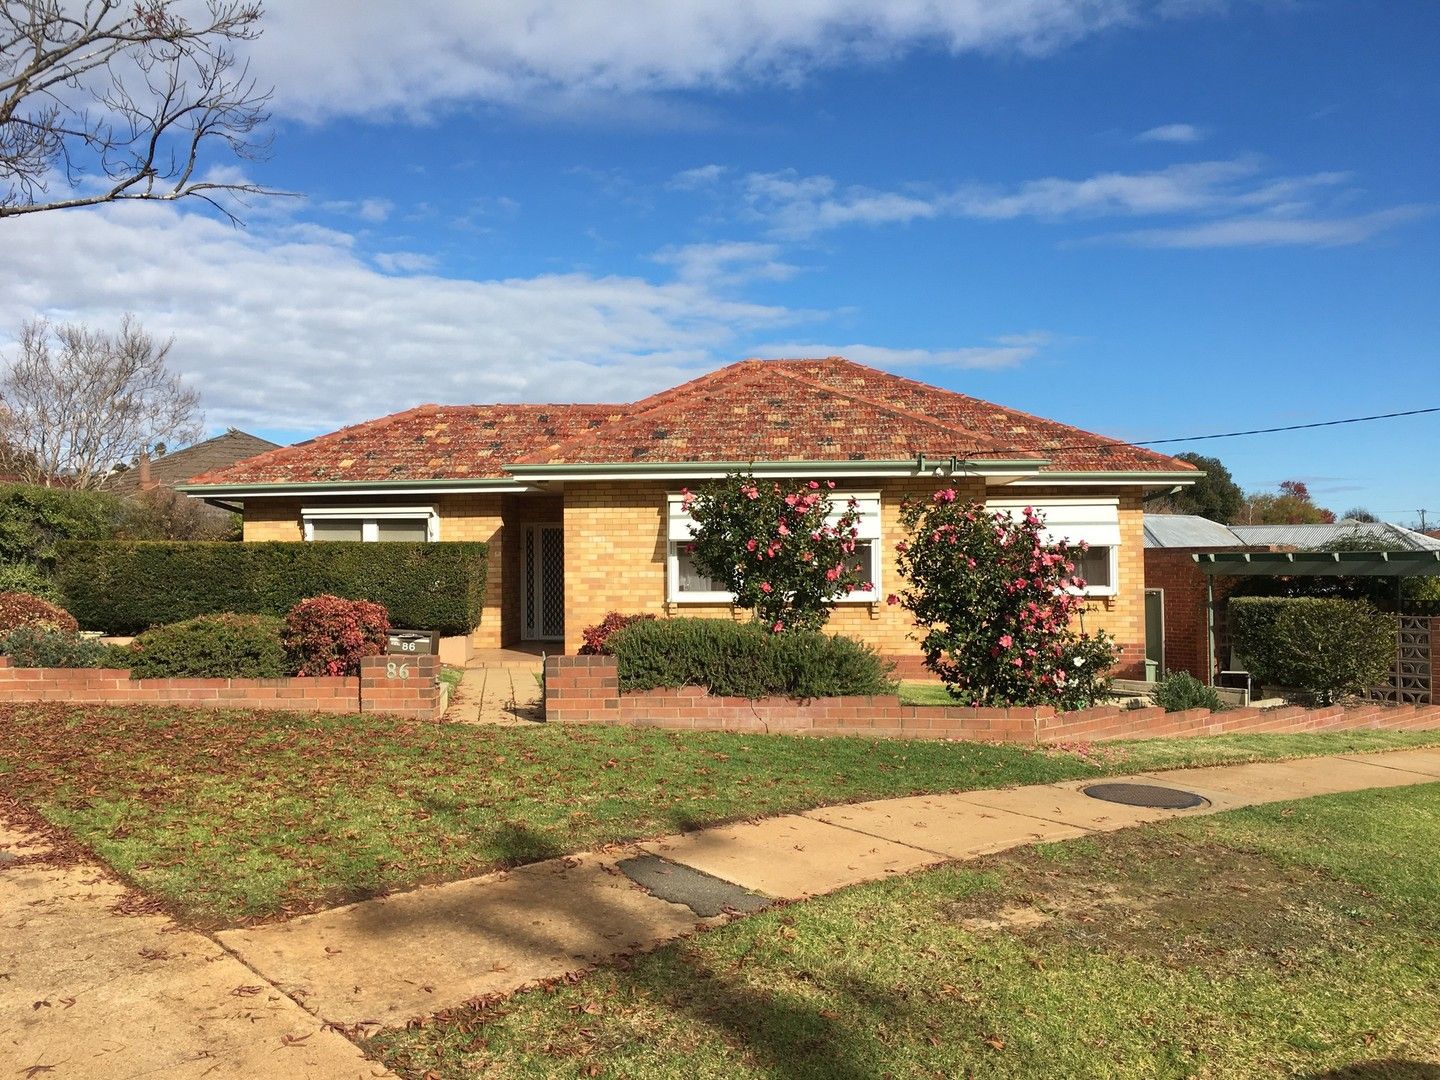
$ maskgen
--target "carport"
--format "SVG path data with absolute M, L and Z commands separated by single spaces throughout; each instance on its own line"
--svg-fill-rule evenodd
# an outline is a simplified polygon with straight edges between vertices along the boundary
M 1264 552 L 1205 552 L 1192 555 L 1206 581 L 1206 615 L 1209 683 L 1215 684 L 1215 626 L 1214 577 L 1362 577 L 1395 579 L 1396 611 L 1403 614 L 1402 582 L 1405 578 L 1440 577 L 1440 551 L 1406 551 Z

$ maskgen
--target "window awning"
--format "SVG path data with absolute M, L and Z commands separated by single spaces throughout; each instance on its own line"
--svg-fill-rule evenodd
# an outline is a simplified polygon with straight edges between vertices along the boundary
M 853 495 L 836 492 L 831 495 L 834 511 L 828 520 L 831 525 L 835 524 L 848 508 L 849 499 L 854 498 L 859 519 L 856 525 L 859 540 L 874 540 L 880 538 L 880 499 L 878 494 Z M 687 542 L 693 539 L 695 526 L 693 520 L 685 510 L 679 496 L 671 496 L 668 503 L 667 539 L 673 542 Z
M 1084 542 L 1091 546 L 1119 546 L 1121 542 L 1117 500 L 1097 500 L 1093 501 L 1065 500 L 1050 501 L 1044 500 L 995 499 L 987 501 L 987 508 L 993 513 L 1007 513 L 1013 518 L 1020 518 L 1026 505 L 1031 507 L 1045 520 L 1041 538 L 1048 544 L 1063 540 L 1071 544 Z
M 1440 551 L 1341 551 L 1337 552 L 1229 552 L 1197 553 L 1192 556 L 1202 574 L 1210 576 L 1259 577 L 1315 576 L 1332 577 L 1440 577 Z

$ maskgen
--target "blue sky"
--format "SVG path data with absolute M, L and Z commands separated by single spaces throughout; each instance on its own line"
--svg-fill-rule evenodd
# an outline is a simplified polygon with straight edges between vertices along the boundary
M 131 207 L 35 216 L 9 225 L 16 257 L 0 260 L 0 326 L 38 312 L 102 322 L 134 309 L 149 328 L 176 335 L 175 361 L 202 389 L 209 419 L 290 440 L 428 400 L 628 400 L 741 356 L 831 352 L 1102 432 L 1141 440 L 1440 405 L 1440 199 L 1437 195 L 1440 5 L 1195 0 L 817 1 L 806 6 L 638 2 L 628 16 L 583 5 L 414 3 L 398 21 L 383 3 L 356 11 L 312 0 L 272 13 L 250 59 L 276 89 L 273 155 L 245 174 L 306 197 L 251 206 L 242 233 L 191 207 Z M 1440 506 L 1432 461 L 1440 414 L 1353 427 L 1201 444 L 1253 489 L 1300 477 L 1336 511 L 1361 503 L 1400 521 Z

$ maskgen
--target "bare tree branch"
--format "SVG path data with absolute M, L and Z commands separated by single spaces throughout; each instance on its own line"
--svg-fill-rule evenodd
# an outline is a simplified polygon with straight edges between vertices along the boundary
M 239 158 L 256 160 L 266 155 L 269 90 L 262 90 L 233 52 L 235 44 L 258 38 L 263 10 L 257 0 L 205 0 L 206 17 L 192 24 L 176 12 L 177 0 L 87 0 L 76 13 L 64 0 L 0 0 L 0 217 L 131 200 L 173 201 L 194 196 L 215 206 L 238 224 L 238 216 L 225 205 L 255 195 L 285 194 L 245 180 L 206 179 L 200 170 L 211 147 Z M 51 193 L 62 180 L 68 191 Z
M 166 361 L 174 341 L 158 342 L 127 314 L 114 335 L 78 324 L 55 325 L 41 319 L 28 321 L 21 330 L 19 350 L 0 378 L 0 439 L 8 449 L 8 467 L 28 482 L 49 486 L 60 483 L 81 488 L 98 488 L 115 463 L 132 461 L 161 442 L 174 446 L 194 439 L 202 430 L 198 394 L 167 368 Z

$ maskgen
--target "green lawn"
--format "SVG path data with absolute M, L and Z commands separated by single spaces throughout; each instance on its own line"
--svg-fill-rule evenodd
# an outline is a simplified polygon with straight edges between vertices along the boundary
M 583 978 L 375 1037 L 368 1048 L 402 1076 L 454 1080 L 464 1077 L 784 1078 L 788 1080 L 983 1077 L 1306 1077 L 1435 1080 L 1440 1065 L 1440 784 L 1311 799 L 1029 849 L 868 885 L 750 917 Z
M 372 718 L 46 705 L 0 705 L 0 786 L 88 844 L 100 857 L 196 926 L 219 926 L 299 913 L 427 881 L 453 879 L 587 848 L 733 820 L 861 799 L 1044 782 L 1182 765 L 1440 743 L 1440 732 L 1160 740 L 1053 751 L 966 743 L 744 735 L 599 727 L 442 725 Z

